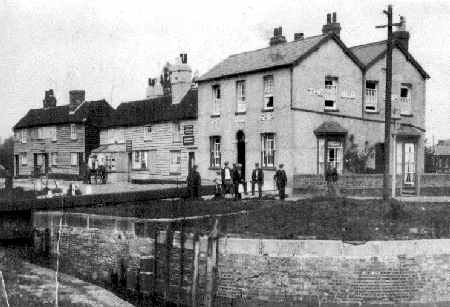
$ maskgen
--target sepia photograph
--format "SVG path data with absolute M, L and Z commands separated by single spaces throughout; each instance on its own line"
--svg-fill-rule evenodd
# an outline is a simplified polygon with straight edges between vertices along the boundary
M 0 215 L 0 307 L 142 307 L 146 306 L 209 307 L 450 307 L 450 88 L 450 1 L 440 0 L 262 0 L 195 1 L 109 0 L 0 0 Z

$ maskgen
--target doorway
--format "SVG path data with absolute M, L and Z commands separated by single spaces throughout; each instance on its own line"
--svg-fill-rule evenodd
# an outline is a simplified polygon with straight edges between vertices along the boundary
M 195 164 L 195 153 L 193 152 L 189 152 L 188 155 L 188 173 L 190 173 L 192 169 Z
M 14 170 L 15 170 L 14 174 L 15 176 L 19 176 L 19 155 L 16 155 L 14 156 L 15 160 L 14 159 L 15 163 L 14 166 L 15 166 Z
M 416 143 L 412 142 L 398 142 L 397 145 L 396 162 L 396 166 L 397 174 L 402 176 L 402 183 L 405 188 L 414 188 L 416 184 Z
M 242 166 L 242 176 L 245 180 L 246 176 L 245 178 L 246 171 L 245 173 L 246 162 L 245 139 L 245 135 L 243 131 L 239 130 L 236 135 L 237 147 L 237 163 L 241 164 Z

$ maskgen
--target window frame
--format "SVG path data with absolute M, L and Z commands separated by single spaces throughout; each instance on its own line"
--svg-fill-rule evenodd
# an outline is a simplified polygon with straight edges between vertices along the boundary
M 50 165 L 55 166 L 59 165 L 58 164 L 58 152 L 51 152 L 50 155 Z
M 144 140 L 147 141 L 151 141 L 153 137 L 153 129 L 152 125 L 146 125 L 143 127 L 144 131 Z
M 367 113 L 377 113 L 378 111 L 378 81 L 374 80 L 367 80 L 365 81 L 364 102 L 364 111 Z M 368 97 L 372 97 L 367 94 L 369 90 L 373 90 L 374 94 L 373 96 L 374 98 L 374 103 L 368 103 Z M 374 84 L 374 88 L 372 89 L 367 87 L 368 82 L 370 82 Z M 374 109 L 369 109 L 372 108 Z
M 146 150 L 133 150 L 132 154 L 133 156 L 132 165 L 132 169 L 135 170 L 147 170 L 149 169 L 148 152 L 150 151 Z
M 271 73 L 270 75 L 264 75 L 263 78 L 263 109 L 265 110 L 269 110 L 269 111 L 274 109 L 274 77 Z M 268 106 L 268 102 L 270 101 L 270 98 L 272 98 L 271 103 L 272 101 L 272 106 Z M 270 82 L 270 86 L 266 86 L 266 81 L 268 84 L 268 81 L 272 81 Z M 267 87 L 269 87 L 270 91 L 267 90 Z
M 236 96 L 236 113 L 246 113 L 247 109 L 246 90 L 246 80 L 240 80 L 236 81 L 236 92 L 235 90 Z
M 210 168 L 213 169 L 220 169 L 221 167 L 221 136 L 215 135 L 214 136 L 210 136 Z
M 338 98 L 338 77 L 334 76 L 326 76 L 324 82 L 324 93 L 323 97 L 324 109 L 326 111 L 335 111 L 337 110 Z M 327 89 L 327 81 L 331 81 L 331 86 L 334 86 L 334 94 L 331 96 L 334 96 L 334 100 L 328 99 L 327 95 L 331 95 L 326 93 L 329 91 L 331 92 L 331 90 Z M 333 106 L 326 106 L 326 101 L 331 101 L 333 102 Z
M 26 144 L 28 140 L 27 139 L 27 129 L 22 129 L 20 130 L 21 132 L 20 131 L 21 142 L 22 144 Z
M 412 115 L 412 85 L 408 83 L 402 83 L 400 86 L 399 100 L 400 104 L 400 115 L 408 116 Z M 401 95 L 403 89 L 407 89 L 407 95 L 406 97 L 402 97 L 402 93 Z M 406 98 L 407 107 L 405 110 L 405 100 L 402 100 L 402 98 Z
M 274 169 L 276 165 L 275 159 L 276 155 L 276 143 L 275 138 L 276 140 L 276 134 L 274 133 L 262 133 L 261 136 L 261 164 L 262 168 L 269 169 Z M 269 141 L 271 141 L 272 145 L 270 148 L 269 143 L 270 145 Z M 270 157 L 273 163 L 269 163 L 269 162 Z
M 180 175 L 181 173 L 181 150 L 170 150 L 169 153 L 169 175 Z M 174 160 L 174 156 L 176 158 L 176 162 L 177 163 L 173 164 Z M 176 166 L 176 168 L 173 167 Z
M 27 152 L 23 152 L 20 154 L 21 158 L 21 165 L 24 166 L 28 165 L 28 157 Z
M 179 122 L 175 122 L 171 124 L 172 134 L 172 143 L 181 143 L 182 138 L 181 135 L 182 135 L 181 130 L 181 123 Z
M 70 164 L 73 168 L 73 166 L 78 166 L 79 162 L 78 159 L 79 157 L 78 152 L 70 152 Z M 76 157 L 74 160 L 73 157 Z
M 70 139 L 72 140 L 76 140 L 77 138 L 77 129 L 76 124 L 72 123 L 70 125 Z
M 213 85 L 212 86 L 212 92 L 213 106 L 212 115 L 220 115 L 221 111 L 221 99 L 222 95 L 221 86 L 220 84 L 215 84 Z M 218 94 L 219 97 L 217 97 L 217 92 Z

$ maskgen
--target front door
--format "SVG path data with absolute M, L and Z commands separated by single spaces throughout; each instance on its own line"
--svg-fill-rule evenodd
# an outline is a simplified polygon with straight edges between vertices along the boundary
M 15 155 L 15 176 L 19 176 L 19 155 Z
M 245 148 L 245 135 L 243 131 L 241 130 L 239 131 L 238 131 L 236 135 L 237 143 L 237 163 L 241 164 L 242 166 L 242 178 L 246 179 L 245 178 L 245 172 L 246 160 L 245 153 L 246 155 Z

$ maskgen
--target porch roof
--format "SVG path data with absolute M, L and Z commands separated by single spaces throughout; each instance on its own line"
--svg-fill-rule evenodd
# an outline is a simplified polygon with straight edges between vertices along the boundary
M 414 127 L 409 126 L 401 125 L 398 129 L 394 131 L 394 134 L 398 136 L 399 136 L 420 137 L 423 133 L 418 129 Z
M 343 128 L 340 124 L 334 121 L 324 121 L 319 127 L 314 130 L 314 134 L 318 136 L 323 135 L 344 135 L 348 133 L 347 129 Z

